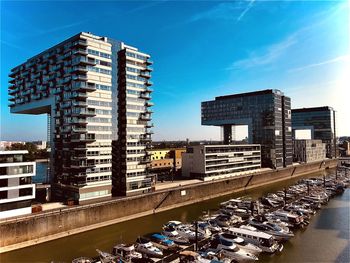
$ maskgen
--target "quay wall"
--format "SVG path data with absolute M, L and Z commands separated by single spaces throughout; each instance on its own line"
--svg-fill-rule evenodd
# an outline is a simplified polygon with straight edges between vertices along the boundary
M 9 219 L 0 221 L 0 253 L 13 250 L 85 231 L 158 212 L 163 211 L 213 198 L 224 195 L 284 180 L 334 167 L 337 165 L 337 159 L 298 165 L 277 170 L 268 171 L 251 174 L 228 179 L 209 181 L 158 191 L 140 196 L 117 198 L 111 200 L 88 205 L 83 205 L 41 212 L 14 219 Z

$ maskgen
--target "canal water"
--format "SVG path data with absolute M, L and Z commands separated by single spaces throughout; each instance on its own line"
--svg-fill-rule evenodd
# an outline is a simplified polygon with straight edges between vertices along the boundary
M 203 211 L 213 211 L 218 208 L 219 203 L 229 199 L 245 195 L 257 198 L 266 193 L 282 189 L 300 179 L 301 178 L 293 179 L 268 186 L 261 187 L 256 189 L 226 196 L 144 217 L 82 233 L 68 237 L 26 248 L 6 253 L 0 255 L 0 262 L 70 262 L 74 258 L 82 256 L 92 257 L 97 255 L 96 249 L 110 251 L 114 244 L 124 242 L 134 242 L 139 235 L 143 235 L 147 233 L 160 231 L 163 224 L 170 220 L 179 220 L 185 222 L 190 222 L 196 219 L 203 214 Z M 292 263 L 301 262 L 350 262 L 349 228 L 350 212 L 350 189 L 346 189 L 344 194 L 333 199 L 325 206 L 311 219 L 311 223 L 305 230 L 296 232 L 294 238 L 284 244 L 284 249 L 281 254 L 271 255 L 265 255 L 260 257 L 260 262 L 288 262 Z M 324 174 L 312 174 L 304 177 L 321 176 Z

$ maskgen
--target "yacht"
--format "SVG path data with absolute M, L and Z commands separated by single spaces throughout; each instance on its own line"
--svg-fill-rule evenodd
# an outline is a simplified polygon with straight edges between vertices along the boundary
M 251 220 L 248 222 L 250 226 L 254 227 L 257 231 L 261 231 L 274 236 L 275 239 L 279 241 L 286 241 L 290 239 L 292 237 L 294 237 L 294 235 L 290 230 L 289 232 L 289 228 L 285 228 L 281 227 L 276 224 L 270 222 L 264 221 L 266 222 L 260 222 L 256 220 Z
M 138 252 L 136 252 L 135 247 L 133 244 L 120 244 L 113 247 L 113 249 L 112 254 L 118 256 L 118 255 L 121 256 L 124 261 L 129 262 L 133 261 L 133 259 L 140 259 L 142 258 L 142 254 Z
M 175 229 L 173 226 L 168 226 L 163 228 L 162 234 L 166 236 L 171 240 L 175 242 L 176 244 L 181 245 L 187 245 L 190 243 L 189 239 L 183 236 L 179 235 L 179 234 Z
M 240 262 L 247 262 L 259 260 L 257 256 L 247 252 L 242 249 L 241 249 L 231 240 L 223 239 L 219 238 L 211 242 L 211 247 L 206 250 L 208 251 L 212 251 L 216 253 L 220 254 L 221 257 L 227 258 Z
M 102 263 L 119 263 L 120 261 L 120 256 L 116 256 L 108 253 L 106 252 L 101 251 L 97 249 L 95 250 L 98 252 L 100 261 Z
M 263 252 L 273 253 L 282 251 L 283 249 L 283 245 L 278 243 L 273 237 L 272 235 L 263 232 L 257 231 L 253 231 L 248 229 L 240 228 L 229 228 L 228 232 L 243 239 L 247 242 L 251 243 L 257 246 L 262 249 Z
M 155 243 L 155 246 L 160 246 L 160 248 L 163 248 L 169 250 L 176 250 L 179 248 L 175 243 L 174 241 L 170 240 L 167 236 L 156 233 L 154 234 L 152 234 L 151 237 L 152 242 Z
M 230 242 L 234 242 L 235 245 L 241 249 L 247 252 L 255 255 L 259 255 L 262 251 L 262 249 L 257 246 L 245 241 L 241 238 L 235 235 L 228 233 L 224 233 L 216 237 L 221 243 L 224 241 Z
M 155 257 L 159 258 L 163 257 L 163 251 L 153 245 L 148 239 L 142 238 L 138 238 L 136 242 L 137 242 L 136 247 L 135 246 L 136 251 L 142 254 L 144 254 L 150 257 Z

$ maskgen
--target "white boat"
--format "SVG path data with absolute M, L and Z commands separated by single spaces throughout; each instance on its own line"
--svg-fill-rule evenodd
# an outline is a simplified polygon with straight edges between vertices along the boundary
M 120 244 L 113 247 L 113 251 L 112 254 L 118 256 L 118 255 L 122 257 L 123 260 L 127 262 L 131 262 L 132 259 L 141 258 L 142 258 L 142 254 L 138 252 L 136 252 L 135 247 L 133 244 Z
M 163 251 L 153 245 L 149 240 L 141 238 L 138 238 L 137 243 L 135 249 L 138 252 L 142 254 L 145 254 L 150 257 L 155 257 L 159 258 L 163 257 Z
M 247 252 L 255 255 L 259 255 L 262 251 L 262 249 L 257 246 L 245 241 L 245 240 L 237 236 L 230 233 L 222 233 L 224 234 L 220 234 L 217 238 L 220 242 L 220 243 L 227 242 L 232 242 L 238 247 L 243 250 Z
M 220 254 L 220 257 L 229 258 L 229 259 L 241 262 L 245 262 L 254 261 L 258 260 L 258 257 L 244 250 L 239 248 L 233 241 L 230 241 L 218 238 L 212 242 L 212 246 L 206 251 L 212 251 L 218 254 Z
M 181 245 L 186 245 L 190 243 L 189 239 L 183 236 L 179 235 L 179 233 L 172 227 L 167 227 L 163 229 L 162 234 L 166 236 L 171 240 L 175 242 L 176 244 Z
M 242 238 L 243 239 L 247 242 L 251 243 L 257 246 L 262 249 L 263 252 L 273 253 L 282 251 L 283 249 L 283 245 L 278 243 L 273 237 L 272 235 L 263 232 L 257 231 L 253 231 L 248 229 L 231 227 L 228 231 L 229 233 Z
M 120 258 L 119 256 L 115 256 L 106 252 L 101 251 L 97 249 L 95 250 L 98 252 L 100 260 L 101 263 L 118 263 L 120 262 Z
M 281 241 L 286 241 L 290 239 L 290 238 L 294 236 L 293 232 L 289 231 L 289 227 L 282 227 L 278 225 L 271 222 L 266 221 L 264 222 L 259 222 L 255 220 L 251 220 L 247 223 L 249 223 L 249 225 L 255 228 L 259 231 L 265 232 L 265 233 L 273 235 L 276 240 Z

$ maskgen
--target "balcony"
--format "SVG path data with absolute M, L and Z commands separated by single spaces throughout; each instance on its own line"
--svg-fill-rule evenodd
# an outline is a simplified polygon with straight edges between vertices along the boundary
M 150 107 L 154 106 L 154 103 L 149 101 L 147 101 L 145 105 L 146 107 Z
M 71 118 L 70 122 L 67 124 L 86 124 L 88 123 L 86 119 L 87 118 L 79 118 L 73 117 L 75 118 Z
M 85 49 L 83 48 L 78 48 L 72 51 L 74 52 L 71 53 L 75 54 L 88 55 L 88 52 L 86 48 Z
M 149 114 L 141 113 L 139 119 L 143 121 L 150 121 L 151 119 L 151 115 Z
M 76 133 L 87 133 L 87 129 L 85 127 L 81 127 L 73 126 L 72 129 L 73 132 Z
M 150 135 L 143 135 L 145 136 L 140 136 L 139 140 L 141 141 L 139 142 L 151 142 L 152 140 Z
M 82 169 L 91 168 L 95 166 L 94 163 L 86 162 L 85 160 L 81 160 L 79 161 L 75 161 L 71 163 L 70 167 L 74 169 Z
M 144 126 L 147 128 L 151 128 L 154 127 L 154 124 L 152 123 L 148 123 Z
M 86 102 L 84 101 L 76 101 L 72 102 L 72 105 L 76 107 L 87 107 L 88 106 Z
M 74 42 L 73 41 L 73 46 L 78 46 L 87 47 L 88 46 L 87 42 L 88 41 L 84 39 L 80 39 L 78 40 Z
M 73 66 L 72 71 L 73 72 L 86 72 L 88 71 L 86 66 L 79 65 L 77 66 Z
M 85 116 L 92 117 L 96 115 L 95 111 L 96 110 L 91 108 L 86 109 L 82 108 L 73 108 L 72 115 L 73 116 Z
M 144 62 L 148 65 L 152 65 L 153 63 L 153 61 L 149 59 Z
M 149 80 L 148 79 L 145 83 L 146 86 L 152 86 L 153 84 L 153 82 Z
M 84 91 L 89 92 L 96 91 L 96 84 L 94 83 L 78 82 L 74 82 L 72 86 L 72 90 L 77 91 Z
M 78 75 L 73 75 L 72 78 L 73 81 L 87 81 L 88 79 L 86 75 L 87 74 L 76 74 Z
M 86 93 L 79 92 L 76 92 L 72 93 L 72 94 L 71 98 L 75 98 L 77 100 L 84 100 L 88 97 Z
M 145 134 L 149 135 L 154 134 L 153 130 L 146 130 Z
M 151 162 L 151 159 L 146 157 L 147 158 L 141 158 L 139 162 L 141 164 L 147 164 Z
M 147 100 L 150 100 L 151 98 L 151 96 L 147 93 L 149 92 L 141 92 L 139 98 Z
M 71 142 L 91 142 L 95 141 L 95 134 L 73 134 L 71 138 Z
M 151 78 L 151 75 L 149 71 L 145 70 L 141 70 L 139 74 L 141 77 L 148 78 L 148 79 Z

